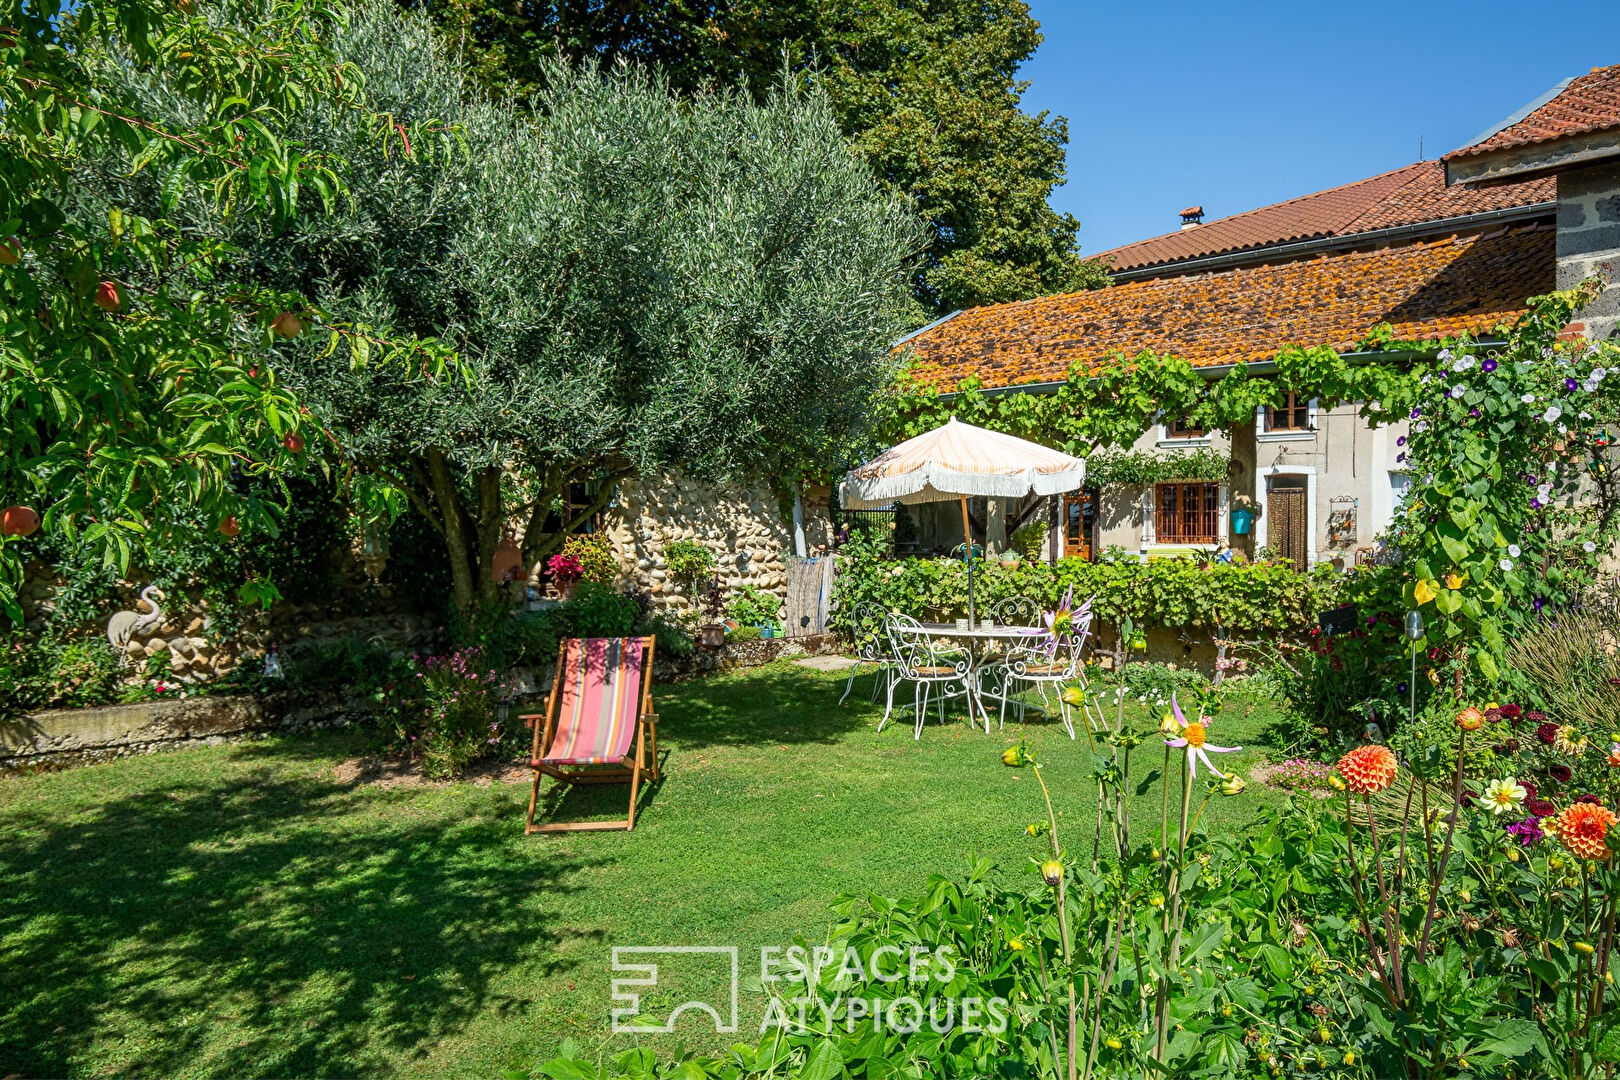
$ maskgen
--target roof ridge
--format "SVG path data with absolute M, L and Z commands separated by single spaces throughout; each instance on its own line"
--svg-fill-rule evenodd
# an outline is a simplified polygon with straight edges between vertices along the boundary
M 1287 207 L 1386 179 L 1400 173 L 1419 168 L 1428 163 L 1420 161 L 1367 177 L 1224 216 L 1201 224 L 1197 229 L 1202 230 L 1265 212 Z M 1180 231 L 1170 231 L 1120 245 L 1099 253 L 1091 258 L 1100 258 L 1136 246 L 1185 234 Z

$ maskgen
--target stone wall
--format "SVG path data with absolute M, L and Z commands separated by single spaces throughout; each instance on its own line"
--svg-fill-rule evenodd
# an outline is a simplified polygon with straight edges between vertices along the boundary
M 1597 275 L 1620 280 L 1620 165 L 1609 164 L 1561 172 L 1558 176 L 1557 247 L 1557 286 L 1561 289 L 1569 288 L 1590 277 Z M 1599 300 L 1576 315 L 1587 338 L 1607 339 L 1620 333 L 1620 286 L 1611 286 Z
M 795 554 L 791 514 L 765 485 L 719 484 L 667 475 L 643 480 L 629 480 L 623 483 L 615 506 L 604 514 L 604 533 L 610 539 L 626 582 L 650 594 L 656 607 L 679 612 L 693 608 L 693 601 L 669 575 L 664 553 L 667 545 L 677 539 L 696 540 L 714 553 L 721 582 L 729 591 L 750 584 L 782 597 L 786 583 L 786 561 Z M 831 536 L 826 489 L 812 490 L 803 497 L 806 537 L 809 551 L 829 544 Z

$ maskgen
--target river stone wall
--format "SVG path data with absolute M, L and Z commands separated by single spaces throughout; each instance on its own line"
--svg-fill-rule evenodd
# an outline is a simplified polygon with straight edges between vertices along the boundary
M 667 475 L 645 480 L 624 481 L 615 505 L 605 513 L 603 533 L 611 540 L 625 582 L 652 596 L 655 607 L 676 611 L 693 609 L 694 601 L 668 574 L 665 550 L 670 541 L 695 539 L 715 555 L 718 576 L 728 591 L 750 584 L 783 597 L 785 591 L 787 561 L 795 553 L 791 511 L 765 485 L 720 484 Z M 832 531 L 827 509 L 829 490 L 813 489 L 803 497 L 807 550 L 813 552 L 830 544 Z

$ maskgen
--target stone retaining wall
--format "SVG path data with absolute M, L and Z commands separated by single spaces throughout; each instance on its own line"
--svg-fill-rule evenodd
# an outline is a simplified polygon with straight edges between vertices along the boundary
M 682 587 L 669 577 L 664 552 L 670 542 L 681 539 L 698 541 L 714 554 L 720 579 L 728 592 L 749 584 L 781 596 L 785 594 L 787 560 L 795 553 L 791 517 L 768 487 L 718 484 L 671 475 L 623 482 L 616 505 L 604 515 L 604 533 L 612 543 L 624 580 L 652 596 L 655 607 L 679 611 L 695 606 Z M 808 550 L 828 545 L 832 531 L 827 511 L 827 488 L 811 491 L 803 500 Z
M 260 738 L 277 731 L 285 733 L 343 727 L 370 719 L 369 706 L 337 689 L 318 691 L 290 690 L 261 697 L 245 695 L 204 695 L 81 709 L 48 710 L 13 721 L 0 721 L 0 772 L 81 765 L 167 750 Z M 837 639 L 831 634 L 804 638 L 738 641 L 719 649 L 698 649 L 688 658 L 657 657 L 654 687 L 722 671 L 761 665 L 783 658 L 836 651 Z M 519 694 L 513 712 L 531 710 L 551 686 L 551 672 L 521 670 L 510 673 L 509 682 Z

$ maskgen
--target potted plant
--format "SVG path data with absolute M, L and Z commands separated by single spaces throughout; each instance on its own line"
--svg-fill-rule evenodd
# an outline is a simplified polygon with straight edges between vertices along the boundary
M 561 599 L 566 600 L 570 599 L 579 582 L 584 575 L 584 569 L 579 559 L 573 555 L 563 552 L 550 557 L 546 563 Z
M 723 621 L 725 597 L 723 589 L 717 577 L 710 581 L 704 600 L 704 611 L 708 620 L 700 626 L 701 644 L 706 647 L 715 648 L 723 647 L 726 639 L 727 627 Z
M 1260 513 L 1259 503 L 1251 496 L 1242 493 L 1232 496 L 1229 504 L 1233 535 L 1245 536 L 1250 535 L 1254 522 Z

